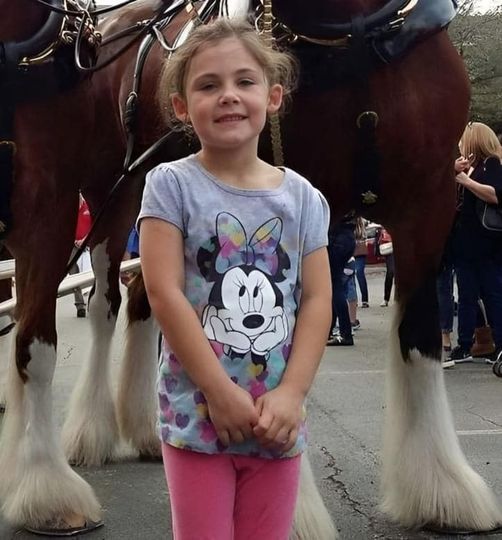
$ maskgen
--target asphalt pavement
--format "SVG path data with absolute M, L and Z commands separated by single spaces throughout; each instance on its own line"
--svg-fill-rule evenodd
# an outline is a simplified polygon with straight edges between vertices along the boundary
M 355 334 L 355 347 L 327 348 L 308 403 L 310 432 L 310 456 L 316 477 L 326 505 L 344 540 L 396 539 L 479 538 L 473 535 L 453 536 L 406 530 L 390 522 L 378 509 L 380 458 L 384 404 L 384 367 L 387 348 L 387 338 L 392 307 L 379 307 L 383 292 L 383 269 L 372 267 L 368 272 L 370 307 L 357 312 L 362 326 Z M 78 468 L 78 472 L 93 486 L 104 509 L 105 527 L 82 537 L 91 540 L 156 540 L 172 538 L 167 492 L 161 463 L 141 463 L 130 449 L 122 448 L 123 457 L 117 462 L 90 469 Z M 490 367 L 482 363 L 466 363 L 445 371 L 446 384 L 461 445 L 470 463 L 488 482 L 502 501 L 502 413 L 501 400 L 502 380 L 493 375 Z M 77 319 L 71 296 L 59 300 L 57 319 L 59 338 L 58 363 L 54 384 L 55 416 L 58 426 L 62 425 L 65 408 L 80 365 L 88 348 L 90 327 L 88 319 Z M 8 526 L 0 516 L 0 539 L 33 540 L 35 536 Z M 122 348 L 124 319 L 121 314 L 112 352 L 112 372 L 116 372 Z M 0 354 L 5 359 L 8 339 L 0 338 Z M 486 538 L 502 540 L 500 532 Z

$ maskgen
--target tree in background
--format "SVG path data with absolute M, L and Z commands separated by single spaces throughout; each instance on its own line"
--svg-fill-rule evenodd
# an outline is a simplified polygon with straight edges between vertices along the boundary
M 502 133 L 502 7 L 495 7 L 483 13 L 476 12 L 476 0 L 460 0 L 459 5 L 459 13 L 450 26 L 449 34 L 466 64 L 472 87 L 471 119 L 481 121 L 489 125 L 498 133 Z

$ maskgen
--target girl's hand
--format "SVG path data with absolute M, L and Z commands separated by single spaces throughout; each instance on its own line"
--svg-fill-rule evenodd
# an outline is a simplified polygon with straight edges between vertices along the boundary
M 467 158 L 466 158 L 462 156 L 458 158 L 457 158 L 455 162 L 455 172 L 458 173 L 463 172 L 468 170 L 471 164 L 471 161 Z
M 459 184 L 464 186 L 469 182 L 470 178 L 465 172 L 461 172 L 456 175 L 456 182 Z
M 259 418 L 251 395 L 232 381 L 229 381 L 228 388 L 211 396 L 206 395 L 209 415 L 214 426 L 220 442 L 225 446 L 229 446 L 230 442 L 241 443 L 245 440 L 253 437 L 253 427 L 257 425 Z
M 273 449 L 279 449 L 283 452 L 289 451 L 295 444 L 298 436 L 299 428 L 302 418 L 303 403 L 304 399 L 302 395 L 293 388 L 283 384 L 264 394 L 257 399 L 255 405 L 259 415 L 259 420 L 253 431 L 259 442 L 264 448 Z

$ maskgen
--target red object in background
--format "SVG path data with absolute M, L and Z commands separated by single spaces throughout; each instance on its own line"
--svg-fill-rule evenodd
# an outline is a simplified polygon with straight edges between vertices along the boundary
M 368 251 L 366 260 L 366 264 L 380 264 L 385 263 L 385 258 L 377 253 L 377 245 L 376 241 L 379 232 L 382 228 L 382 226 L 378 224 L 374 223 L 370 223 L 366 225 L 367 241 L 367 247 Z
M 78 215 L 76 230 L 75 235 L 75 240 L 80 241 L 84 239 L 90 231 L 91 225 L 91 217 L 89 209 L 86 201 L 82 198 L 79 208 Z

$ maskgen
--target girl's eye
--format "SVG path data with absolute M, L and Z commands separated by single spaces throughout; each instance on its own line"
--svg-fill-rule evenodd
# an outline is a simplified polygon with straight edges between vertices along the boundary
M 208 91 L 213 89 L 214 87 L 215 89 L 215 84 L 213 83 L 206 83 L 202 85 L 198 88 L 202 91 Z
M 243 86 L 247 86 L 254 85 L 254 81 L 250 79 L 243 79 L 239 81 L 239 84 Z

